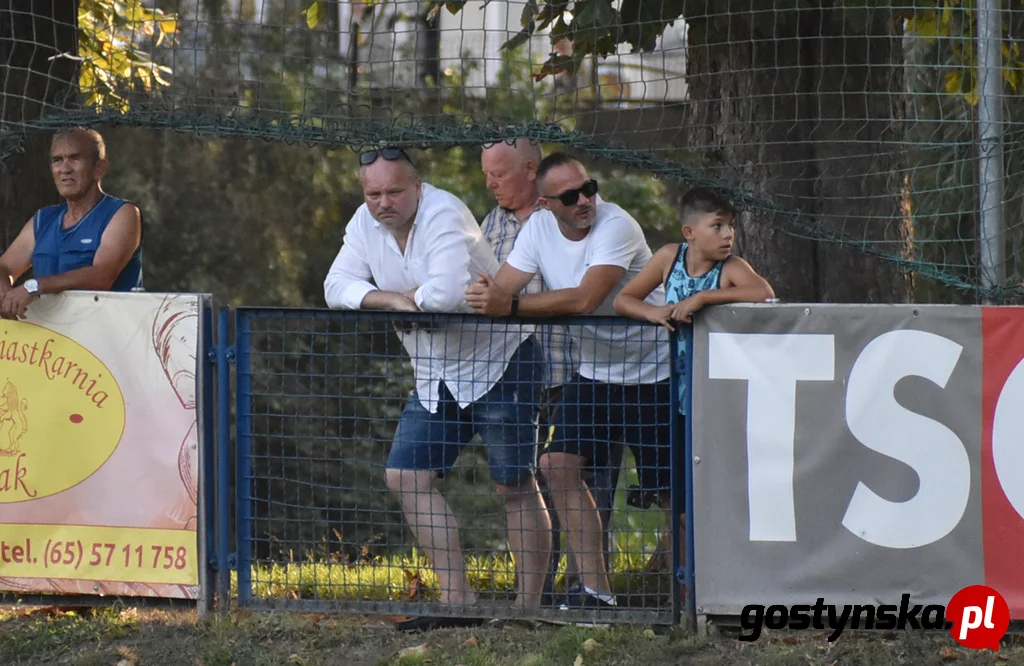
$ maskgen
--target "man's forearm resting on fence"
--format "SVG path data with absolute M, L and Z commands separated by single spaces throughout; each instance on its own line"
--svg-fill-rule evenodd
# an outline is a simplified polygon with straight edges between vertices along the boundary
M 616 266 L 594 266 L 588 270 L 578 287 L 553 290 L 532 294 L 519 294 L 518 315 L 539 317 L 569 314 L 591 314 L 599 307 L 621 276 L 623 269 Z M 512 294 L 520 293 L 534 275 L 518 270 L 506 263 L 493 279 L 483 275 L 467 292 L 467 301 L 477 312 L 494 316 L 506 316 L 512 313 Z
M 122 267 L 107 265 L 94 265 L 70 271 L 38 280 L 40 294 L 50 294 L 73 290 L 82 290 L 103 291 L 111 289 L 119 274 Z

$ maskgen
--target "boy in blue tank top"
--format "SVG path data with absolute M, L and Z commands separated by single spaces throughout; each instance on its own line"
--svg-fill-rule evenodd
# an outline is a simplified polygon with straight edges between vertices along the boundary
M 621 315 L 662 325 L 672 332 L 676 325 L 691 326 L 693 313 L 708 305 L 741 302 L 761 302 L 774 298 L 773 288 L 747 262 L 733 254 L 735 210 L 730 202 L 707 188 L 694 188 L 685 195 L 681 205 L 683 242 L 666 245 L 654 254 L 643 270 L 624 286 L 614 302 L 615 311 Z M 685 365 L 686 355 L 685 338 L 678 336 L 676 367 L 679 378 L 679 433 L 687 415 L 685 401 L 689 370 Z M 664 286 L 666 294 L 665 305 L 657 306 L 644 302 L 648 295 L 659 286 Z M 668 552 L 671 534 L 667 533 L 659 547 L 660 552 Z M 669 497 L 659 497 L 659 502 L 666 511 L 670 510 Z M 685 526 L 685 506 L 679 521 Z M 681 478 L 676 481 L 681 488 L 684 482 Z
M 0 317 L 7 319 L 24 318 L 30 304 L 41 295 L 73 290 L 110 291 L 129 291 L 142 288 L 142 214 L 136 205 L 102 192 L 101 181 L 109 166 L 102 137 L 96 130 L 77 128 L 58 132 L 53 137 L 50 160 L 52 176 L 64 203 L 45 207 L 35 213 L 0 259 Z M 34 276 L 17 287 L 12 286 L 30 267 Z

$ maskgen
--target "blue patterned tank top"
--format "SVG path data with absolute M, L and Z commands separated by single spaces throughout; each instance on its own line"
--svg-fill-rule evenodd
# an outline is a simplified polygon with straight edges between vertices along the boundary
M 666 304 L 681 302 L 701 291 L 719 288 L 724 261 L 716 262 L 712 268 L 700 276 L 691 277 L 686 270 L 686 251 L 689 244 L 681 243 L 674 262 L 665 282 Z M 679 379 L 679 412 L 685 416 L 687 412 L 685 399 L 689 377 L 689 369 L 687 365 L 685 336 L 681 335 L 677 339 L 676 369 Z M 690 324 L 680 323 L 677 327 L 677 331 Z

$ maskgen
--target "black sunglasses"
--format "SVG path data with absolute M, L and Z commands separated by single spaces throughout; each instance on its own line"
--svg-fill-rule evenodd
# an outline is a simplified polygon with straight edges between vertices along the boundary
M 394 147 L 386 147 L 382 148 L 365 151 L 360 154 L 359 161 L 361 166 L 367 166 L 372 164 L 380 157 L 388 161 L 395 161 L 401 159 L 407 161 L 410 165 L 414 165 L 410 157 L 402 148 Z
M 597 194 L 598 190 L 598 182 L 593 179 L 586 181 L 581 187 L 575 189 L 567 190 L 557 195 L 551 196 L 546 196 L 543 198 L 557 198 L 564 206 L 573 206 L 578 202 L 580 194 L 590 198 Z

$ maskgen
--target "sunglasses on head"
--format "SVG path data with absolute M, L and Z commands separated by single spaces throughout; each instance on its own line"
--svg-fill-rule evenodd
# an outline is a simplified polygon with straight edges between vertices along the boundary
M 575 189 L 567 190 L 557 195 L 545 197 L 546 198 L 557 198 L 564 206 L 573 206 L 578 202 L 580 194 L 590 198 L 597 194 L 598 190 L 598 184 L 596 180 L 592 179 L 586 182 L 580 187 Z
M 372 164 L 380 157 L 388 161 L 394 161 L 403 159 L 411 165 L 414 165 L 408 154 L 402 148 L 394 147 L 385 147 L 383 148 L 370 150 L 362 152 L 359 159 L 361 166 L 367 166 Z

